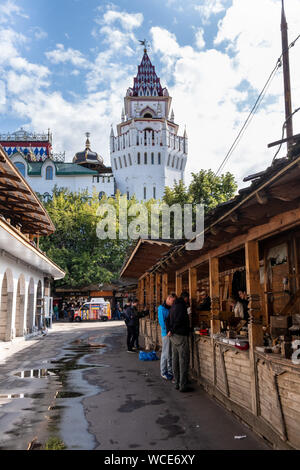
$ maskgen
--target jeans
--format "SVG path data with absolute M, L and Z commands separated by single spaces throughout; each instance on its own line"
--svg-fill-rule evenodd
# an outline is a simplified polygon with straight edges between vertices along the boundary
M 176 385 L 181 389 L 183 389 L 187 386 L 188 380 L 189 358 L 190 360 L 189 345 L 188 336 L 184 336 L 175 334 L 170 337 L 172 348 L 172 356 L 173 372 Z
M 161 354 L 160 365 L 161 375 L 169 374 L 173 375 L 172 366 L 172 345 L 170 339 L 170 337 L 166 336 L 162 336 L 162 349 Z

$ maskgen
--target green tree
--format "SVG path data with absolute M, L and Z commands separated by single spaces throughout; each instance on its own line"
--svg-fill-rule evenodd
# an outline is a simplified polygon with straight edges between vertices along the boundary
M 51 235 L 40 240 L 41 249 L 66 272 L 65 278 L 57 283 L 57 285 L 68 285 L 76 287 L 99 282 L 109 282 L 118 275 L 118 271 L 122 265 L 130 240 L 99 239 L 96 230 L 100 217 L 96 214 L 101 202 L 107 202 L 116 206 L 118 202 L 112 198 L 103 198 L 100 203 L 97 196 L 89 197 L 87 192 L 73 193 L 66 189 L 59 190 L 55 188 L 53 194 L 53 198 L 44 204 L 57 230 Z
M 192 180 L 188 188 L 181 181 L 172 188 L 166 187 L 163 199 L 168 205 L 179 203 L 182 205 L 187 203 L 198 204 L 203 204 L 205 209 L 205 213 L 208 212 L 219 204 L 227 201 L 233 197 L 237 189 L 237 185 L 234 176 L 228 172 L 224 175 L 218 176 L 211 170 L 202 170 L 198 173 L 192 173 Z

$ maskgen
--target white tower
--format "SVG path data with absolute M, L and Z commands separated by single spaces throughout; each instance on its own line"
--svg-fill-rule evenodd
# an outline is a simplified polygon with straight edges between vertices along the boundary
M 173 110 L 169 119 L 172 98 L 169 95 L 166 88 L 162 89 L 161 84 L 145 48 L 141 64 L 138 67 L 138 73 L 134 80 L 133 88 L 129 88 L 124 99 L 125 106 L 122 115 L 121 122 L 117 127 L 117 136 L 112 130 L 110 136 L 110 146 L 111 164 L 117 187 L 122 194 L 127 194 L 130 198 L 134 193 L 138 200 L 161 199 L 164 193 L 165 186 L 173 186 L 175 181 L 183 180 L 187 157 L 187 136 L 186 131 L 182 138 L 178 134 L 179 125 L 175 124 Z

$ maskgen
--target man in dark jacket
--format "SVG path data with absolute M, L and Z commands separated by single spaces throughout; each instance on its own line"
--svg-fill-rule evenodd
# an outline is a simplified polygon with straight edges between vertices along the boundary
M 187 311 L 188 303 L 188 293 L 183 292 L 180 297 L 176 299 L 170 310 L 170 313 L 166 320 L 166 326 L 172 345 L 172 359 L 173 371 L 175 382 L 175 388 L 183 392 L 193 391 L 187 386 L 188 382 L 189 356 L 189 343 L 190 321 Z
M 134 353 L 133 347 L 136 337 L 137 314 L 137 308 L 136 310 L 137 303 L 136 298 L 134 301 L 130 300 L 128 302 L 127 306 L 125 310 L 125 323 L 127 327 L 127 352 L 132 353 Z

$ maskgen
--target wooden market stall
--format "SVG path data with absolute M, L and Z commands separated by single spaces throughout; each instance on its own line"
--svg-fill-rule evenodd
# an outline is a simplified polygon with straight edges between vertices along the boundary
M 150 311 L 172 291 L 189 290 L 193 331 L 190 342 L 190 371 L 210 393 L 278 448 L 300 448 L 300 362 L 298 358 L 300 339 L 300 183 L 300 157 L 298 152 L 296 156 L 277 160 L 265 171 L 247 178 L 252 181 L 250 186 L 241 190 L 235 198 L 219 206 L 205 217 L 204 244 L 201 250 L 188 250 L 184 241 L 173 246 L 159 260 L 139 274 L 138 292 L 141 300 L 146 299 Z M 153 312 L 150 318 L 143 319 L 142 332 L 151 347 L 159 346 L 160 331 Z M 232 296 L 236 299 L 238 291 L 245 291 L 247 296 L 249 321 L 234 318 L 231 309 Z M 199 310 L 199 291 L 208 290 L 211 302 L 210 311 Z M 135 269 L 134 252 L 127 263 L 127 269 Z M 198 334 L 206 330 L 206 335 Z

